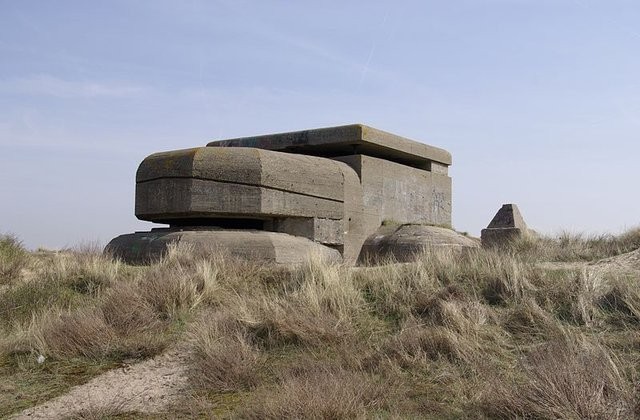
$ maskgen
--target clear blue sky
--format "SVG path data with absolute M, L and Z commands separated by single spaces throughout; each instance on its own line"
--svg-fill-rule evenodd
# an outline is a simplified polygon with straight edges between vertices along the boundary
M 614 232 L 640 224 L 640 3 L 636 0 L 249 1 L 58 1 L 0 0 L 0 232 L 14 232 L 29 246 L 60 247 L 86 241 L 106 241 L 119 234 L 151 227 L 133 217 L 135 171 L 140 160 L 152 152 L 203 145 L 215 139 L 360 122 L 449 150 L 453 154 L 454 226 L 477 236 L 503 202 L 516 202 L 530 226 L 548 234 L 560 231 Z

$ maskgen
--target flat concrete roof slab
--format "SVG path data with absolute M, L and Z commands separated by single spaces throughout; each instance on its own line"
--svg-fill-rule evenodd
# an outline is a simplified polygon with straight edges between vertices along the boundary
M 436 162 L 446 165 L 451 165 L 452 161 L 451 154 L 443 149 L 431 146 L 361 124 L 348 125 L 283 133 L 214 141 L 206 145 L 212 147 L 249 147 L 328 157 L 358 154 L 373 156 L 424 169 L 430 170 L 430 162 Z

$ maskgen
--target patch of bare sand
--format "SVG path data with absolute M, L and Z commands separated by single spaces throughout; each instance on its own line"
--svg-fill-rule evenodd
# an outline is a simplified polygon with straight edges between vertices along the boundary
M 162 412 L 164 408 L 177 401 L 183 394 L 187 381 L 188 352 L 181 346 L 152 359 L 107 372 L 82 385 L 72 388 L 68 393 L 35 407 L 27 409 L 12 418 L 17 419 L 55 419 L 73 416 L 76 412 L 89 411 L 110 411 L 152 413 Z
M 546 269 L 561 269 L 568 270 L 583 269 L 592 274 L 602 274 L 607 273 L 617 275 L 623 275 L 636 276 L 640 275 L 640 249 L 616 256 L 592 262 L 550 262 L 540 263 L 539 267 Z
M 613 271 L 622 274 L 636 275 L 640 274 L 640 249 L 634 251 L 613 257 L 600 260 L 594 263 L 589 264 L 588 268 L 593 270 L 604 271 Z

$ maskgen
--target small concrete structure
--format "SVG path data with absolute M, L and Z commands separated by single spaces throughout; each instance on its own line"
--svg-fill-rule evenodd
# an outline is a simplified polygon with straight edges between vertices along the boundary
M 338 254 L 348 264 L 355 264 L 360 256 L 363 244 L 385 223 L 451 225 L 451 180 L 447 174 L 452 155 L 443 150 L 362 125 L 352 125 L 211 142 L 208 146 L 153 154 L 141 162 L 136 178 L 135 214 L 141 220 L 169 224 L 170 227 L 120 236 L 107 245 L 107 250 L 127 261 L 138 263 L 160 258 L 170 240 L 223 249 L 232 254 L 285 263 L 302 261 L 311 250 L 332 259 Z
M 398 262 L 407 262 L 414 261 L 426 247 L 433 248 L 443 248 L 454 251 L 463 251 L 480 247 L 480 242 L 477 238 L 473 238 L 444 227 L 407 224 L 405 225 L 385 225 L 378 229 L 375 234 L 369 236 L 363 245 L 360 255 L 359 262 L 364 265 L 391 259 Z
M 482 229 L 481 236 L 482 246 L 486 247 L 499 246 L 504 245 L 513 240 L 528 234 L 529 230 L 516 204 L 504 204 L 496 214 L 486 229 Z

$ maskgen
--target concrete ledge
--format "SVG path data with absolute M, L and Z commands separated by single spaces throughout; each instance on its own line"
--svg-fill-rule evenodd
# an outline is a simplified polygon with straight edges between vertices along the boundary
M 319 244 L 305 238 L 297 237 L 282 233 L 248 230 L 216 230 L 207 228 L 175 229 L 154 229 L 149 232 L 139 232 L 119 236 L 113 239 L 105 248 L 105 252 L 109 253 L 129 264 L 147 264 L 161 259 L 167 251 L 168 245 L 172 243 L 188 244 L 194 247 L 194 251 L 201 253 L 212 252 L 223 252 L 235 257 L 281 264 L 294 264 L 304 262 L 311 254 L 315 254 L 328 261 L 337 262 L 343 260 L 337 250 Z

